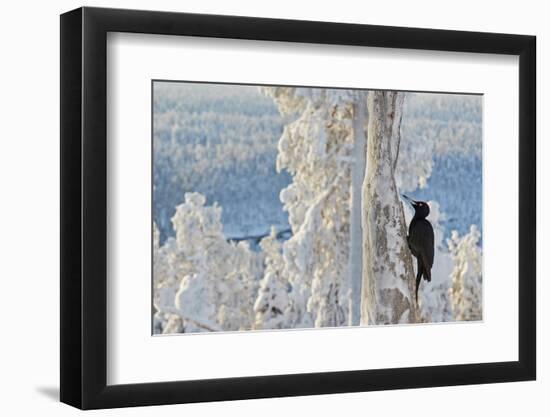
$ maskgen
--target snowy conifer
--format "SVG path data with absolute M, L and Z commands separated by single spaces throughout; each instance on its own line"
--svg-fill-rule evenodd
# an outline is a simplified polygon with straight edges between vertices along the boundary
M 254 315 L 253 307 L 258 285 L 258 279 L 261 273 L 261 256 L 251 250 L 246 242 L 234 243 L 227 242 L 222 232 L 221 215 L 221 208 L 215 205 L 206 208 L 204 196 L 198 193 L 187 193 L 183 204 L 179 205 L 172 220 L 176 236 L 167 240 L 163 246 L 154 250 L 155 287 L 154 302 L 158 313 L 156 326 L 168 331 L 165 327 L 170 323 L 172 329 L 177 327 L 172 323 L 179 323 L 172 315 L 181 320 L 181 331 L 245 330 L 253 327 Z
M 477 244 L 480 238 L 480 234 L 475 225 L 472 225 L 469 233 L 460 238 L 456 231 L 452 231 L 451 238 L 447 240 L 452 259 L 454 263 L 454 267 L 451 274 L 452 286 L 450 290 L 454 319 L 459 321 L 464 320 L 482 320 L 482 254 L 481 249 Z
M 289 322 L 292 322 L 292 306 L 289 301 L 289 285 L 288 280 L 282 276 L 283 271 L 282 244 L 277 241 L 276 230 L 272 227 L 270 235 L 261 240 L 260 245 L 264 258 L 265 271 L 261 281 L 257 297 L 254 305 L 255 319 L 255 329 L 279 329 L 289 327 Z
M 354 92 L 347 90 L 336 90 L 277 87 L 263 90 L 273 97 L 283 115 L 298 115 L 294 121 L 286 125 L 279 142 L 277 165 L 278 170 L 285 169 L 292 175 L 293 182 L 281 192 L 281 200 L 288 213 L 293 236 L 283 244 L 284 276 L 288 279 L 292 289 L 290 296 L 297 321 L 291 327 L 305 327 L 313 325 L 317 327 L 345 325 L 348 321 L 349 305 L 349 289 L 348 265 L 350 249 L 350 186 L 353 144 L 352 123 Z

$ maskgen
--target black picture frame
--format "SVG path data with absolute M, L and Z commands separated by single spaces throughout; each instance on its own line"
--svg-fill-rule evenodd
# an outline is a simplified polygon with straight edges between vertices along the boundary
M 60 375 L 61 401 L 79 408 L 88 409 L 321 394 L 534 380 L 536 376 L 536 69 L 536 38 L 532 36 L 273 19 L 83 7 L 61 15 L 61 295 L 61 371 Z M 264 376 L 107 386 L 107 252 L 107 110 L 106 38 L 108 32 L 121 32 L 362 46 L 514 55 L 519 56 L 519 308 L 519 361 L 506 362 Z

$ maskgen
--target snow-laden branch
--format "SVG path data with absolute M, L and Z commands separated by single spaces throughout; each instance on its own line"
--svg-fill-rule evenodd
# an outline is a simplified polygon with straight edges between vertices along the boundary
M 353 156 L 352 114 L 354 92 L 350 90 L 341 90 L 274 87 L 261 90 L 274 99 L 282 114 L 293 116 L 294 120 L 286 125 L 278 145 L 277 170 L 287 170 L 292 176 L 292 183 L 280 193 L 284 208 L 288 213 L 293 236 L 282 245 L 282 274 L 288 281 L 290 289 L 289 300 L 291 314 L 287 323 L 290 327 L 339 326 L 348 322 L 349 300 L 348 285 L 350 185 Z

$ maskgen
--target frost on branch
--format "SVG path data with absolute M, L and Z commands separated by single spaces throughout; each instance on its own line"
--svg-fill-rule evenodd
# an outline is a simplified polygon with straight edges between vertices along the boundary
M 293 319 L 287 324 L 291 327 L 328 326 L 339 326 L 347 324 L 350 303 L 348 262 L 350 250 L 350 175 L 353 159 L 352 110 L 356 92 L 344 90 L 274 87 L 261 90 L 274 99 L 283 115 L 294 115 L 295 120 L 285 126 L 278 147 L 277 170 L 287 170 L 292 176 L 293 182 L 279 194 L 284 207 L 288 214 L 293 236 L 283 244 L 282 274 L 288 281 L 291 288 L 289 295 Z
M 162 247 L 154 243 L 154 305 L 156 310 L 154 327 L 156 332 L 172 332 L 176 329 L 182 332 L 196 331 L 237 330 L 252 329 L 254 316 L 253 306 L 258 286 L 258 279 L 261 273 L 261 256 L 250 250 L 246 242 L 235 244 L 226 241 L 222 233 L 221 208 L 217 206 L 205 207 L 205 197 L 198 193 L 187 193 L 183 204 L 178 206 L 172 220 L 176 238 L 169 238 Z
M 480 234 L 475 225 L 472 225 L 468 234 L 460 238 L 456 231 L 452 231 L 451 238 L 447 240 L 448 246 L 454 263 L 454 267 L 451 274 L 452 286 L 449 291 L 451 296 L 453 313 L 455 320 L 467 320 L 471 321 L 482 320 L 482 254 L 481 249 L 477 244 L 480 238 Z

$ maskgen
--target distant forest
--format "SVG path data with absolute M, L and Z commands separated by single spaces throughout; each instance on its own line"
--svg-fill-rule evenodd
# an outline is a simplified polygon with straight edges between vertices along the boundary
M 222 221 L 226 237 L 239 240 L 248 236 L 260 236 L 268 233 L 272 224 L 279 231 L 288 230 L 288 220 L 279 199 L 279 192 L 291 182 L 291 176 L 284 170 L 278 174 L 275 169 L 278 142 L 284 127 L 291 118 L 281 116 L 272 99 L 260 93 L 257 86 L 241 86 L 156 82 L 154 88 L 154 167 L 154 221 L 159 229 L 161 242 L 174 233 L 170 221 L 176 206 L 184 200 L 184 193 L 192 191 L 199 192 L 206 197 L 208 206 L 217 203 L 222 207 Z M 419 198 L 438 201 L 445 216 L 442 221 L 448 234 L 453 228 L 464 234 L 472 223 L 482 230 L 481 219 L 482 174 L 481 101 L 478 97 L 409 93 L 405 101 L 402 128 L 402 147 L 409 147 L 408 153 L 413 152 L 415 147 L 422 153 L 428 146 L 433 149 L 433 161 L 426 161 L 423 170 L 431 173 L 413 194 Z
M 154 105 L 154 218 L 161 234 L 161 242 L 173 231 L 169 220 L 174 215 L 175 206 L 183 201 L 185 192 L 196 191 L 206 196 L 209 205 L 216 202 L 223 207 L 222 218 L 225 234 L 229 237 L 239 238 L 248 235 L 267 233 L 271 224 L 283 229 L 288 228 L 287 215 L 282 211 L 279 195 L 280 190 L 289 184 L 291 178 L 285 171 L 277 175 L 275 168 L 278 141 L 285 123 L 272 99 L 259 93 L 257 87 L 245 87 L 197 85 L 164 83 L 156 83 L 155 88 Z M 257 218 L 263 219 L 265 224 L 258 225 Z

